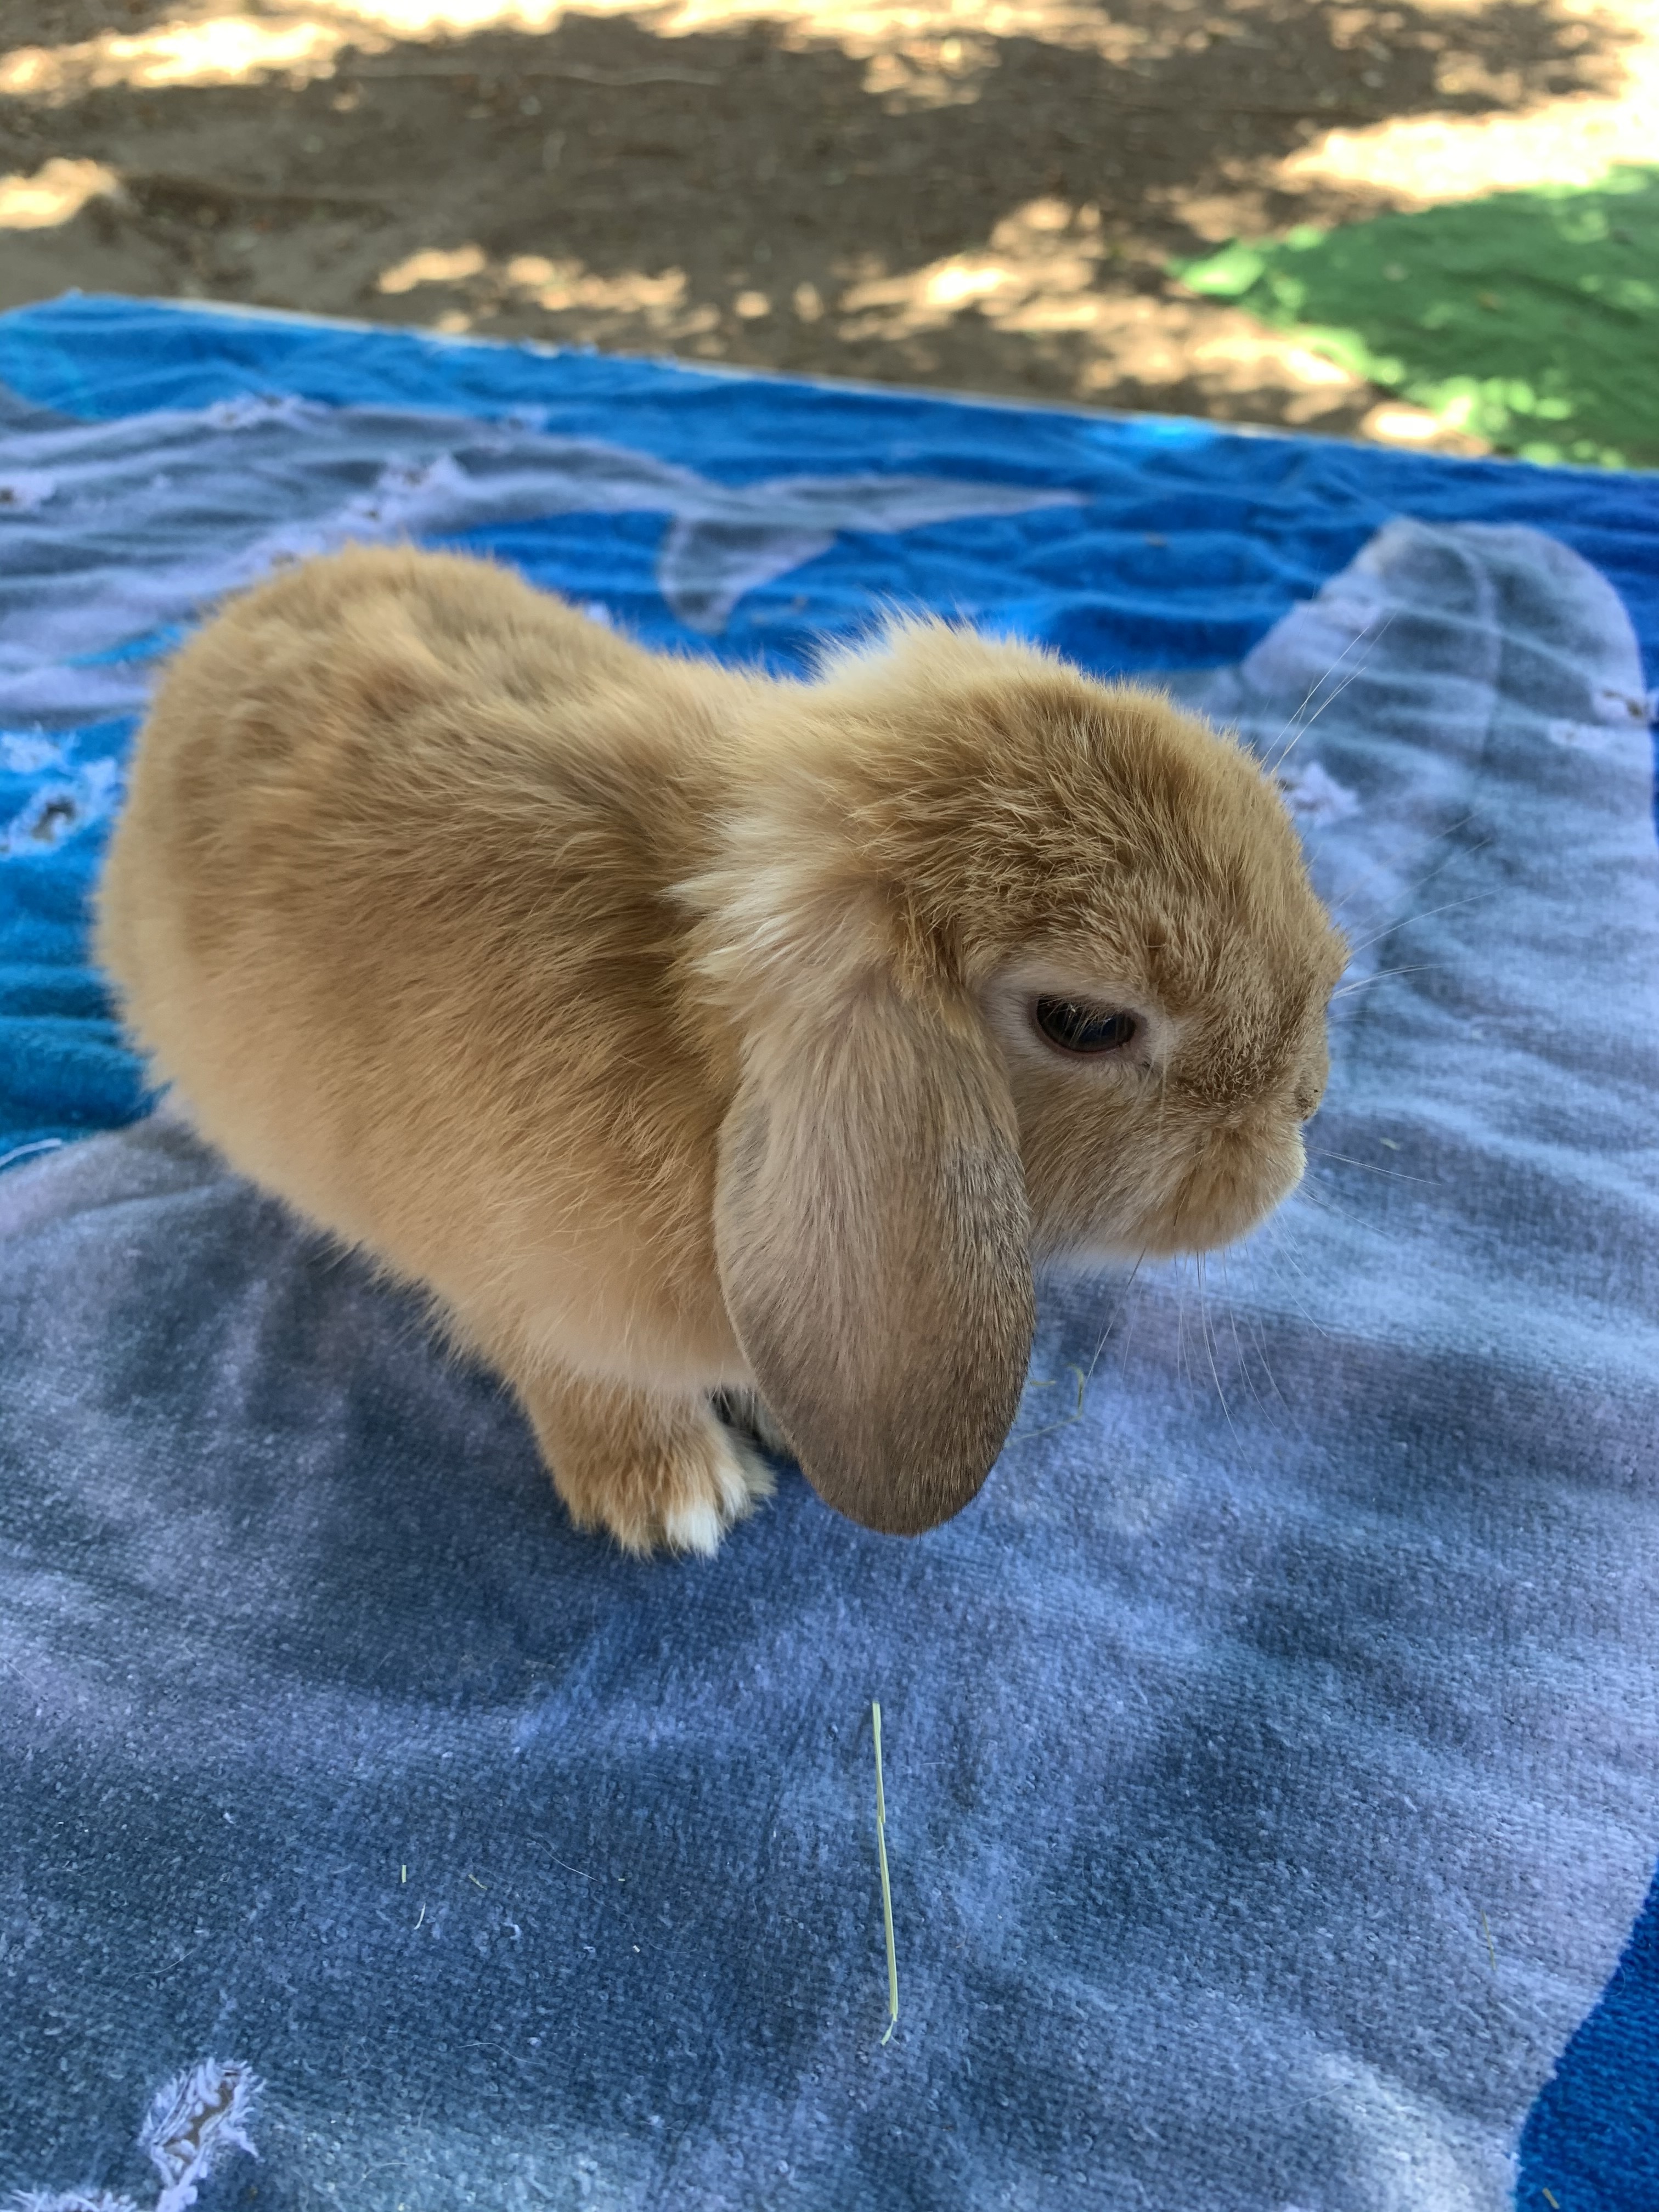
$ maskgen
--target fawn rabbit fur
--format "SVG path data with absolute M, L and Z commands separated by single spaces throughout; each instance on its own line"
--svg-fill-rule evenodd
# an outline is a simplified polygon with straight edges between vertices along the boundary
M 1196 1250 L 1241 1235 L 1293 1188 L 1326 1074 L 1325 1008 L 1344 957 L 1277 791 L 1246 752 L 1150 692 L 1094 682 L 1039 650 L 927 621 L 900 624 L 800 682 L 652 654 L 491 564 L 410 550 L 352 550 L 289 571 L 228 605 L 176 658 L 148 717 L 100 897 L 100 947 L 134 1035 L 207 1139 L 269 1191 L 434 1296 L 453 1332 L 511 1382 L 571 1515 L 630 1547 L 705 1549 L 770 1486 L 763 1462 L 710 1402 L 750 1393 L 825 1500 L 871 1528 L 908 1534 L 941 1522 L 974 1496 L 1005 1438 L 1022 1389 L 1034 1324 L 1032 1267 L 1048 1259 Z

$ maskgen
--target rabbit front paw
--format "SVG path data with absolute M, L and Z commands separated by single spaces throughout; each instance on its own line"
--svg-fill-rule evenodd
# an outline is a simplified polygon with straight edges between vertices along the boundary
M 557 1491 L 579 1528 L 608 1532 L 626 1552 L 642 1557 L 659 1549 L 712 1556 L 727 1529 L 772 1492 L 774 1481 L 764 1462 L 746 1440 L 722 1426 L 705 1401 L 666 1401 L 619 1386 L 559 1376 L 519 1382 L 519 1392 Z

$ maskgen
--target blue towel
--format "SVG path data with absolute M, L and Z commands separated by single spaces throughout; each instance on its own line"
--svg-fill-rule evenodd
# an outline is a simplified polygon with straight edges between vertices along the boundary
M 82 953 L 82 917 L 131 724 L 157 659 L 218 595 L 283 558 L 348 538 L 416 535 L 495 553 L 660 644 L 798 666 L 817 635 L 856 630 L 881 605 L 925 605 L 1047 641 L 1102 673 L 1218 664 L 1241 657 L 1297 602 L 1342 568 L 1389 516 L 1528 524 L 1575 548 L 1621 592 L 1654 681 L 1659 680 L 1659 478 L 1440 459 L 1148 418 L 1121 419 L 848 390 L 237 313 L 73 298 L 0 316 L 0 821 L 10 823 L 0 919 L 0 1158 L 131 1118 L 143 1097 Z
M 1659 1909 L 1643 1910 L 1659 1845 L 1656 1037 L 1659 930 L 1647 716 L 1659 629 L 1659 485 L 799 386 L 193 311 L 76 301 L 1 319 L 0 742 L 1 1060 L 15 1147 L 108 1127 L 0 1176 L 0 2185 L 40 2207 L 415 2207 L 1228 2208 L 1267 2212 L 1659 2206 Z M 1022 1417 L 980 1500 L 945 1529 L 900 1544 L 837 1522 L 793 1475 L 710 1563 L 638 1565 L 569 1531 L 503 1394 L 434 1348 L 415 1305 L 289 1221 L 143 1103 L 85 964 L 81 905 L 154 663 L 214 595 L 283 551 L 408 530 L 493 550 L 654 638 L 783 665 L 895 598 L 1052 640 L 1099 669 L 1187 666 L 1181 691 L 1276 753 L 1316 870 L 1358 945 L 1305 1192 L 1225 1264 L 1048 1286 Z M 888 2042 L 870 1698 L 882 1700 L 901 2018 Z

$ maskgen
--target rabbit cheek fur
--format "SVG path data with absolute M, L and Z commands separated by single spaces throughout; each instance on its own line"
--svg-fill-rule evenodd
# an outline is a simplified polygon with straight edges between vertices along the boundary
M 902 628 L 799 684 L 652 656 L 488 565 L 412 551 L 357 550 L 308 565 L 235 602 L 179 656 L 145 728 L 100 897 L 100 948 L 133 1031 L 209 1139 L 270 1190 L 434 1295 L 454 1331 L 513 1383 L 572 1515 L 629 1547 L 707 1549 L 769 1486 L 760 1461 L 714 1417 L 711 1398 L 755 1394 L 826 1500 L 873 1528 L 912 1532 L 947 1518 L 978 1489 L 1013 1419 L 1030 1352 L 1033 1259 L 1199 1248 L 1240 1233 L 1300 1174 L 1299 1126 L 1323 1087 L 1325 1004 L 1343 959 L 1275 793 L 1244 753 L 1149 694 L 1097 685 L 1039 653 L 927 623 Z M 1060 1054 L 1033 1027 L 1033 1006 L 1056 996 L 1133 1012 L 1133 1039 L 1096 1060 Z

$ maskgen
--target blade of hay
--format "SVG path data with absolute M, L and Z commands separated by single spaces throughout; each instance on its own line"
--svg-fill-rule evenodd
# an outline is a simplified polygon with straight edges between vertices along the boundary
M 890 2021 L 880 2041 L 884 2046 L 892 2034 L 898 2015 L 898 1987 L 889 1867 L 884 1838 L 884 1802 L 882 1758 L 881 1717 L 879 1703 L 872 1700 L 872 1713 L 876 1774 L 877 1832 L 887 1968 Z

